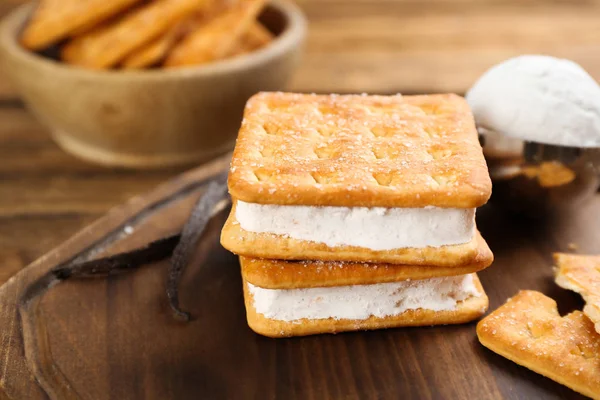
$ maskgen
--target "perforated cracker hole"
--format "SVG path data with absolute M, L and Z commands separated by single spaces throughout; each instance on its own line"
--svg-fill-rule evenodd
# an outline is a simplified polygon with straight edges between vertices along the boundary
M 335 112 L 335 110 L 332 106 L 321 104 L 320 104 L 317 109 L 316 109 L 321 116 L 327 115 L 331 114 Z
M 440 186 L 440 182 L 434 177 L 430 177 L 430 184 L 434 187 L 438 187 Z
M 586 359 L 590 359 L 595 357 L 596 355 L 595 350 L 589 347 L 591 346 L 586 346 L 583 344 L 576 344 L 576 346 L 575 347 L 571 349 L 570 353 L 576 356 L 582 357 Z
M 261 156 L 264 158 L 268 158 L 272 157 L 274 152 L 272 148 L 262 148 L 260 151 Z
M 315 153 L 318 159 L 329 159 L 331 155 L 331 153 L 329 149 L 327 147 L 323 146 L 324 147 L 318 147 L 314 149 L 314 153 Z
M 446 186 L 450 184 L 451 183 L 456 181 L 456 177 L 452 176 L 448 176 L 436 175 L 431 177 L 433 181 L 431 182 L 436 186 Z
M 376 126 L 372 128 L 371 127 L 370 132 L 376 137 L 383 137 L 387 135 L 387 131 L 382 127 L 380 126 Z
M 257 181 L 262 182 L 269 181 L 271 177 L 270 175 L 264 172 L 260 171 L 256 170 L 258 171 L 254 171 L 254 176 L 256 177 Z
M 326 137 L 330 137 L 332 134 L 332 129 L 328 127 L 319 127 L 315 129 L 318 133 L 321 136 Z
M 427 126 L 423 127 L 423 132 L 431 139 L 436 139 L 440 137 L 440 136 L 437 130 L 434 128 L 430 126 Z
M 263 124 L 263 128 L 266 134 L 269 135 L 276 135 L 278 132 L 278 128 L 275 124 L 268 122 L 267 122 Z
M 318 182 L 315 178 L 313 174 L 311 173 L 312 174 L 308 174 L 308 176 L 306 178 L 306 183 L 311 184 L 318 184 Z
M 534 321 L 536 322 L 528 321 L 527 326 L 528 332 L 532 338 L 539 338 L 544 335 L 550 332 L 553 328 L 551 321 Z
M 329 183 L 329 182 L 328 178 L 317 173 L 310 173 L 311 176 L 317 184 L 325 184 Z
M 438 104 L 428 104 L 426 105 L 422 105 L 418 107 L 426 114 L 429 115 L 435 115 L 440 114 L 442 110 L 440 108 Z
M 392 179 L 392 178 L 391 174 L 383 173 L 377 173 L 373 174 L 373 177 L 377 182 L 380 186 L 390 186 Z
M 385 160 L 396 160 L 401 153 L 402 149 L 400 146 L 394 143 L 387 142 L 383 142 L 373 146 L 372 150 L 375 155 L 376 159 Z M 399 160 L 402 165 L 406 164 L 406 160 Z
M 384 159 L 386 158 L 386 154 L 381 152 L 379 149 L 373 149 L 372 152 L 376 160 L 377 159 Z
M 428 152 L 433 158 L 435 160 L 440 160 L 445 159 L 451 156 L 452 156 L 453 153 L 451 149 L 429 149 Z

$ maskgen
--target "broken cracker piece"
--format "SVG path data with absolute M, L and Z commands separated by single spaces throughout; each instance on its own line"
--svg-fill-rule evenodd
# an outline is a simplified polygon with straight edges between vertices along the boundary
M 540 186 L 546 188 L 562 186 L 571 183 L 576 177 L 575 172 L 558 161 L 542 162 L 539 166 L 528 166 L 522 168 L 522 174 L 531 179 L 537 178 Z
M 206 0 L 162 0 L 149 3 L 130 12 L 122 18 L 111 25 L 99 28 L 83 36 L 74 39 L 62 48 L 61 57 L 67 63 L 99 69 L 113 67 L 134 51 L 144 45 L 151 42 L 175 24 L 200 9 L 206 4 Z
M 554 253 L 554 258 L 557 268 L 555 281 L 560 287 L 574 291 L 580 294 L 586 302 L 583 312 L 595 325 L 596 331 L 600 333 L 600 256 L 580 255 L 561 253 Z
M 118 13 L 141 1 L 138 0 L 41 0 L 35 10 L 21 37 L 21 42 L 24 47 L 33 50 L 40 50 L 53 44 L 69 36 L 74 32 L 96 24 Z
M 243 35 L 247 32 L 265 4 L 265 0 L 242 0 L 220 15 L 211 20 L 181 41 L 172 51 L 167 58 L 165 65 L 171 67 L 200 64 L 219 59 L 229 54 Z
M 593 323 L 580 311 L 575 311 L 563 317 L 559 315 L 555 301 L 539 292 L 533 291 L 521 291 L 503 305 L 479 322 L 477 326 L 477 336 L 483 345 L 498 354 L 589 397 L 600 398 L 600 337 L 594 329 Z

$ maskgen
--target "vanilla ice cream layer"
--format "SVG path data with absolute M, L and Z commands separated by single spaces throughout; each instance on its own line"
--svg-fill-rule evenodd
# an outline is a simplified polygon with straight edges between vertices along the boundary
M 415 248 L 434 247 L 467 243 L 473 239 L 475 232 L 475 209 L 464 209 L 429 207 L 421 208 L 343 207 L 321 206 L 296 206 L 248 203 L 241 201 L 237 201 L 235 216 L 242 229 L 250 232 L 278 234 L 296 239 L 323 243 L 331 247 L 342 246 L 354 246 L 377 250 L 388 250 L 411 247 Z
M 291 321 L 303 319 L 325 319 L 329 318 L 340 319 L 363 320 L 372 316 L 381 318 L 400 314 L 408 310 L 422 309 L 436 311 L 451 311 L 457 308 L 458 302 L 482 295 L 474 284 L 473 274 L 467 275 L 388 283 L 320 288 L 290 289 L 264 289 L 247 282 L 249 292 L 252 294 L 256 312 L 270 319 L 285 321 Z

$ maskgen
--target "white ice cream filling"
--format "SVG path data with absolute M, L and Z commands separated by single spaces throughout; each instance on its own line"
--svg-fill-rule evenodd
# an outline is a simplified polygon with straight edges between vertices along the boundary
M 267 318 L 282 321 L 291 321 L 303 319 L 340 319 L 363 320 L 372 316 L 381 318 L 398 315 L 408 310 L 422 309 L 436 311 L 448 311 L 455 310 L 459 302 L 482 295 L 474 284 L 473 274 L 467 275 L 378 284 L 296 289 L 265 289 L 246 283 L 249 291 L 252 295 L 255 311 Z
M 475 209 L 442 208 L 436 207 L 410 208 L 309 206 L 260 204 L 237 201 L 235 216 L 241 228 L 249 232 L 278 234 L 296 239 L 323 243 L 330 247 L 343 246 L 355 246 L 375 250 L 389 250 L 408 247 L 417 248 L 462 244 L 470 242 L 475 234 Z

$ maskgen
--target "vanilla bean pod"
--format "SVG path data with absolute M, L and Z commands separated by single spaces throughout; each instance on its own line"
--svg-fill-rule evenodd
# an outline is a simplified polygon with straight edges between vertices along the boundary
M 181 234 L 174 235 L 156 240 L 143 247 L 126 252 L 85 262 L 62 265 L 52 269 L 37 279 L 25 289 L 19 299 L 17 307 L 21 320 L 25 357 L 30 369 L 48 396 L 68 400 L 76 400 L 80 397 L 57 365 L 52 362 L 47 331 L 39 305 L 43 294 L 58 283 L 73 278 L 91 278 L 114 275 L 133 270 L 146 264 L 162 260 L 172 255 L 167 286 L 167 294 L 171 307 L 177 316 L 189 319 L 189 315 L 179 309 L 178 292 L 179 279 L 195 248 L 196 244 L 211 218 L 225 208 L 229 203 L 226 184 L 226 175 L 222 174 L 210 183 L 206 191 L 196 205 Z
M 26 303 L 32 299 L 42 294 L 48 289 L 61 281 L 71 278 L 92 278 L 102 276 L 114 275 L 128 271 L 145 264 L 161 260 L 170 256 L 180 239 L 180 235 L 175 235 L 156 240 L 143 247 L 134 250 L 80 263 L 70 264 L 52 269 L 38 279 L 28 287 L 21 298 L 21 304 Z
M 178 290 L 179 284 L 183 271 L 189 262 L 196 247 L 197 243 L 204 231 L 208 223 L 215 215 L 229 204 L 229 201 L 227 193 L 226 174 L 223 174 L 210 183 L 204 194 L 195 205 L 189 218 L 183 228 L 181 235 L 181 239 L 174 251 L 171 260 L 168 277 L 167 288 L 167 295 L 170 306 L 176 318 L 186 321 L 190 320 L 190 314 L 180 309 Z

